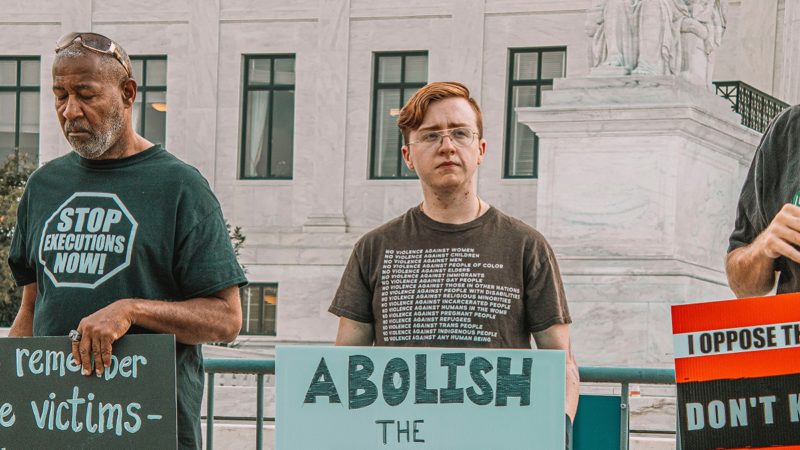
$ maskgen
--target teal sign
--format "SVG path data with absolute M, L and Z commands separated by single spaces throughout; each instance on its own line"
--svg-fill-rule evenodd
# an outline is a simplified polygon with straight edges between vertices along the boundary
M 71 353 L 71 345 L 68 337 L 10 338 L 0 339 L 0 443 L 0 449 L 10 450 L 25 449 L 172 449 L 176 449 L 175 341 L 173 335 L 129 335 L 114 343 L 111 366 L 101 377 L 80 375 L 81 367 L 75 363 Z
M 620 450 L 621 439 L 619 431 L 621 426 L 621 417 L 620 412 L 622 408 L 620 396 L 604 395 L 580 395 L 578 412 L 574 422 L 573 435 L 573 450 Z
M 564 449 L 565 355 L 563 351 L 535 350 L 490 350 L 433 348 L 278 346 L 276 359 L 276 381 L 277 385 L 276 426 L 277 450 L 322 448 L 327 449 L 368 450 L 396 448 L 455 450 L 510 448 Z

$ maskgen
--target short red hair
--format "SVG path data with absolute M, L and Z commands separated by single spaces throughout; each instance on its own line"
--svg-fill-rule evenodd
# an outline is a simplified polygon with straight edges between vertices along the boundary
M 408 101 L 401 110 L 398 121 L 398 125 L 403 135 L 406 145 L 410 139 L 410 132 L 417 129 L 421 126 L 430 104 L 437 101 L 453 97 L 465 99 L 469 104 L 475 113 L 479 139 L 483 137 L 482 113 L 477 103 L 470 95 L 468 88 L 464 85 L 458 82 L 432 82 L 419 89 Z

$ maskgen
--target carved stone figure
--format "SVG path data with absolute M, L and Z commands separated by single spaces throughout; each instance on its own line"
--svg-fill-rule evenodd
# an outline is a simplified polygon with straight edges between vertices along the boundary
M 636 65 L 633 74 L 656 75 L 677 74 L 682 71 L 682 51 L 681 28 L 683 21 L 690 15 L 688 6 L 684 0 L 635 0 L 632 6 L 637 22 L 638 52 Z
M 635 57 L 632 13 L 631 0 L 593 0 L 592 6 L 588 12 L 586 24 L 586 32 L 592 38 L 591 47 L 591 67 L 597 69 L 593 72 L 602 72 L 606 74 L 628 74 L 635 66 L 636 61 Z
M 726 28 L 725 9 L 725 3 L 720 0 L 688 0 L 691 16 L 688 20 L 684 20 L 682 27 L 684 50 L 683 74 L 688 80 L 696 83 L 709 85 L 712 80 L 712 76 L 714 57 L 714 52 L 720 45 Z
M 594 0 L 587 14 L 586 31 L 591 39 L 591 66 L 593 75 L 666 75 L 671 74 L 684 76 L 688 80 L 698 84 L 709 84 L 713 52 L 720 44 L 725 28 L 724 0 Z

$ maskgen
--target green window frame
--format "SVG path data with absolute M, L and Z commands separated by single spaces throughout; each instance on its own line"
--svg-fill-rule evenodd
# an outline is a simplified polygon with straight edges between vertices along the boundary
M 240 294 L 242 309 L 242 327 L 240 331 L 240 335 L 257 335 L 276 336 L 277 328 L 277 321 L 278 283 L 251 283 L 240 289 Z
M 542 47 L 540 48 L 510 48 L 508 65 L 505 139 L 504 178 L 538 178 L 538 166 L 539 138 L 526 125 L 518 123 L 515 107 L 537 107 L 541 105 L 542 91 L 552 90 L 554 78 L 566 77 L 567 47 Z
M 243 77 L 239 179 L 256 180 L 260 179 L 275 180 L 291 180 L 293 176 L 293 158 L 295 107 L 295 66 L 296 56 L 292 54 L 243 55 Z M 260 132 L 254 132 L 257 127 L 261 128 Z
M 39 56 L 0 56 L 0 165 L 11 155 L 26 154 L 30 162 L 34 164 L 38 163 L 39 143 L 39 131 L 41 62 Z
M 136 132 L 151 142 L 166 144 L 167 108 L 167 55 L 132 55 L 130 58 L 132 67 L 133 77 L 137 82 L 137 98 L 134 105 L 133 121 Z
M 405 51 L 403 52 L 375 52 L 373 59 L 372 104 L 370 147 L 370 162 L 369 179 L 417 179 L 416 174 L 405 166 L 402 157 L 402 135 L 396 124 L 398 112 L 408 99 L 420 88 L 427 84 L 428 70 L 428 51 Z

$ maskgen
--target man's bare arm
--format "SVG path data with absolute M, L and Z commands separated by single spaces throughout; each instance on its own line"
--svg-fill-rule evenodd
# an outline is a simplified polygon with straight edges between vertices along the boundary
M 371 346 L 374 342 L 374 327 L 372 323 L 367 323 L 355 321 L 344 317 L 340 317 L 336 340 L 336 346 Z
M 33 336 L 33 324 L 34 310 L 37 293 L 37 283 L 31 283 L 23 287 L 22 299 L 19 310 L 9 331 L 9 336 L 14 337 Z
M 83 365 L 85 375 L 89 374 L 92 360 L 94 360 L 96 372 L 100 373 L 110 365 L 113 343 L 124 335 L 133 324 L 158 333 L 174 334 L 177 342 L 185 344 L 198 344 L 208 342 L 229 342 L 236 338 L 241 327 L 241 309 L 238 287 L 234 285 L 219 291 L 210 296 L 190 299 L 182 301 L 170 301 L 135 299 L 121 299 L 82 319 L 77 329 L 82 335 L 80 343 L 73 343 L 72 350 L 75 361 Z
M 552 349 L 565 350 L 566 354 L 566 387 L 565 412 L 574 423 L 575 416 L 578 405 L 580 385 L 580 379 L 577 365 L 571 349 L 569 330 L 569 324 L 556 324 L 540 332 L 532 333 L 538 349 Z
M 766 294 L 775 286 L 775 260 L 782 256 L 800 264 L 800 252 L 797 247 L 800 243 L 800 207 L 790 204 L 786 204 L 763 232 L 756 237 L 750 244 L 731 251 L 726 258 L 726 271 L 730 287 L 738 297 L 756 296 Z
M 729 286 L 738 298 L 763 295 L 771 291 L 775 283 L 775 276 L 774 259 L 761 257 L 757 248 L 751 245 L 735 249 L 726 255 L 726 270 Z

